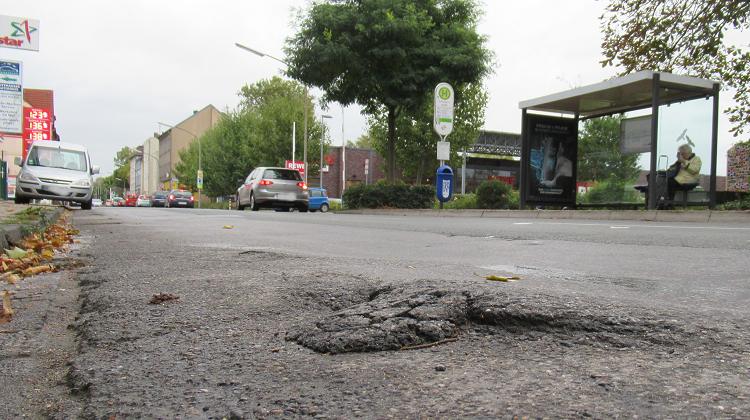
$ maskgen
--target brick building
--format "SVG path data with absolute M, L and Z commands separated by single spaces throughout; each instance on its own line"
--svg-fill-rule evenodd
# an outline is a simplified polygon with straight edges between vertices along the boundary
M 342 147 L 330 147 L 328 152 L 324 157 L 324 161 L 328 168 L 323 170 L 323 186 L 327 191 L 329 197 L 336 198 L 342 198 L 342 185 L 348 187 L 362 183 L 369 184 L 385 178 L 384 169 L 385 161 L 378 153 L 371 149 L 364 149 L 345 147 L 345 153 Z M 319 180 L 309 178 L 310 187 L 319 187 Z M 346 170 L 343 171 L 342 161 L 345 161 Z

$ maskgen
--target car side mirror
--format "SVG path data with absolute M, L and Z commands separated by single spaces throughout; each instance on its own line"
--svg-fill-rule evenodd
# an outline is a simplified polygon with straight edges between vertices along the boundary
M 92 175 L 99 174 L 100 172 L 100 167 L 95 165 L 93 165 L 91 171 Z
M 23 162 L 21 157 L 16 156 L 14 159 L 14 164 L 17 166 L 22 166 Z

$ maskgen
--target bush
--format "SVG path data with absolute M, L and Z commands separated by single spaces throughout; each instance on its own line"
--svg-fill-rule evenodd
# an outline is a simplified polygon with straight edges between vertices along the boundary
M 344 205 L 349 209 L 368 208 L 405 208 L 409 209 L 422 208 L 432 208 L 435 195 L 434 187 L 422 185 L 416 186 L 409 186 L 404 184 L 390 185 L 382 183 L 367 185 L 362 184 L 350 187 L 345 192 L 343 198 Z
M 750 210 L 750 199 L 743 199 L 732 201 L 727 202 L 719 206 L 719 210 Z
M 455 195 L 451 201 L 444 203 L 444 209 L 477 209 L 476 198 L 476 194 L 471 194 L 459 195 Z M 438 208 L 439 204 L 436 202 L 435 208 Z
M 511 186 L 498 180 L 489 180 L 481 182 L 476 191 L 476 202 L 477 208 L 484 209 L 505 209 L 510 208 L 512 201 L 515 200 L 517 205 L 518 200 L 513 198 L 513 192 Z
M 594 203 L 611 203 L 638 202 L 642 201 L 641 194 L 637 191 L 628 187 L 625 181 L 617 180 L 605 180 L 596 183 L 587 193 L 581 195 L 581 202 L 589 204 Z

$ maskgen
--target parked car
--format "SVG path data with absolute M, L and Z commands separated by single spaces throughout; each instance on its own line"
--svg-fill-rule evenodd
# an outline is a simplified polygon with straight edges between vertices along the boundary
M 192 192 L 183 190 L 171 190 L 168 196 L 166 203 L 166 207 L 183 207 L 194 208 L 194 198 Z
M 165 191 L 156 191 L 151 197 L 151 206 L 154 207 L 165 207 L 166 205 L 167 198 L 169 194 L 169 192 Z
M 82 208 L 88 210 L 92 208 L 92 175 L 99 173 L 99 167 L 91 165 L 89 154 L 85 147 L 75 144 L 56 141 L 34 141 L 31 146 L 25 160 L 17 157 L 15 162 L 21 169 L 17 178 L 14 201 L 18 204 L 24 204 L 29 203 L 31 199 L 45 199 L 80 203 Z
M 127 194 L 125 198 L 125 206 L 128 207 L 135 207 L 137 202 L 138 196 L 137 194 Z
M 114 197 L 113 200 L 113 205 L 116 207 L 125 207 L 125 199 L 124 199 L 121 197 Z
M 238 188 L 236 198 L 238 210 L 243 210 L 248 207 L 255 212 L 262 207 L 288 210 L 294 208 L 307 213 L 309 206 L 308 186 L 302 181 L 300 174 L 297 170 L 275 167 L 258 167 L 249 174 L 243 185 Z
M 110 207 L 114 206 L 114 201 L 111 199 L 107 199 L 106 201 L 105 199 L 104 206 L 106 207 Z
M 136 201 L 136 207 L 151 207 L 151 202 L 150 197 L 149 197 L 145 195 L 139 195 Z
M 308 207 L 311 212 L 319 211 L 324 213 L 329 211 L 330 207 L 330 203 L 329 203 L 326 190 L 321 188 L 308 188 L 309 198 L 309 205 Z
M 101 207 L 103 204 L 102 200 L 97 198 L 93 198 L 92 201 L 92 206 L 95 207 Z

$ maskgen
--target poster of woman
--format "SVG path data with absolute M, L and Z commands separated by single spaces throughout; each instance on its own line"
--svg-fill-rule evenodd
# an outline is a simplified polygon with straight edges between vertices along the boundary
M 535 115 L 528 115 L 528 121 L 529 161 L 528 178 L 525 184 L 527 201 L 539 204 L 575 205 L 576 191 L 575 187 L 577 150 L 577 121 L 572 119 Z

